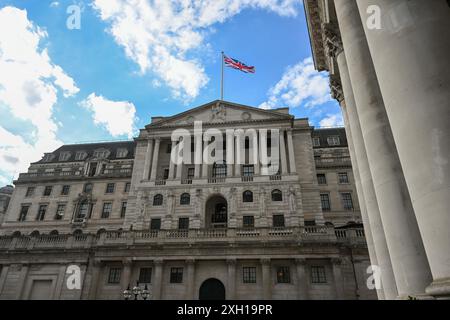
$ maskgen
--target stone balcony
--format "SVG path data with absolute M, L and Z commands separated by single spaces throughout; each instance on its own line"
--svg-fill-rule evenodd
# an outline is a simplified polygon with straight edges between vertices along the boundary
M 89 176 L 85 175 L 82 171 L 78 170 L 62 171 L 40 172 L 32 173 L 21 173 L 17 181 L 20 182 L 37 181 L 61 180 L 85 179 L 88 178 L 101 178 L 124 177 L 131 177 L 133 168 L 120 168 L 118 169 L 105 169 L 104 172 L 94 176 Z
M 53 250 L 84 249 L 98 247 L 131 246 L 160 245 L 168 244 L 173 245 L 213 244 L 229 246 L 230 244 L 243 245 L 254 243 L 260 244 L 265 243 L 295 243 L 299 245 L 308 243 L 327 244 L 338 243 L 352 245 L 365 245 L 365 238 L 363 229 L 359 228 L 340 230 L 329 227 L 309 226 L 307 227 L 276 228 L 232 229 L 202 229 L 143 231 L 109 231 L 98 234 L 80 234 L 74 235 L 70 234 L 29 236 L 6 236 L 0 237 L 0 252 L 5 251 Z
M 350 157 L 324 157 L 320 158 L 316 158 L 315 160 L 315 164 L 317 168 L 321 168 L 340 167 L 351 167 L 351 161 Z

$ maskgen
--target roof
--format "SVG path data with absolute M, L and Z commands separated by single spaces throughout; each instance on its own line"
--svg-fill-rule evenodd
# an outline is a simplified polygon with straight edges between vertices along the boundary
M 14 187 L 10 185 L 6 185 L 8 186 L 5 186 L 1 188 L 0 189 L 0 194 L 12 194 L 14 190 Z
M 322 128 L 320 129 L 314 129 L 312 133 L 312 137 L 314 138 L 318 137 L 320 140 L 320 146 L 315 147 L 313 148 L 335 147 L 347 147 L 348 145 L 345 129 L 346 128 Z M 327 139 L 327 138 L 331 136 L 339 136 L 340 144 L 338 145 L 329 145 Z
M 110 151 L 109 155 L 106 159 L 110 160 L 114 160 L 118 159 L 123 160 L 130 159 L 134 159 L 135 145 L 136 143 L 133 141 L 123 141 L 119 142 L 104 142 L 100 143 L 78 144 L 72 144 L 64 145 L 50 153 L 54 155 L 52 160 L 48 161 L 44 161 L 44 158 L 34 163 L 48 163 L 69 162 L 78 161 L 80 160 L 75 160 L 75 156 L 78 151 L 83 151 L 87 153 L 86 159 L 93 157 L 95 151 L 99 149 L 106 149 Z M 124 149 L 128 151 L 125 157 L 117 158 L 117 150 Z M 70 152 L 70 157 L 64 161 L 59 161 L 60 154 L 66 152 Z

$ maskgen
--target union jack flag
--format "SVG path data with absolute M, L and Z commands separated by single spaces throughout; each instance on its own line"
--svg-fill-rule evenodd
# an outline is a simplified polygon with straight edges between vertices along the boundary
M 224 55 L 224 62 L 227 67 L 230 67 L 241 71 L 247 73 L 255 73 L 255 67 L 253 66 L 248 66 L 241 62 L 237 60 Z

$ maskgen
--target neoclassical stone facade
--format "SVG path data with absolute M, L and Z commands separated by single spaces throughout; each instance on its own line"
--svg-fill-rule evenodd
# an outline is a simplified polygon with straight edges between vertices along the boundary
M 450 189 L 449 151 L 450 131 L 450 61 L 446 53 L 450 48 L 450 6 L 448 1 L 442 0 L 433 1 L 409 0 L 390 1 L 348 0 L 304 0 L 316 70 L 329 70 L 331 90 L 342 108 L 361 209 L 371 261 L 381 268 L 382 290 L 377 291 L 380 299 L 404 298 L 411 296 L 426 298 L 450 298 Z
M 171 117 L 154 117 L 134 141 L 96 144 L 67 145 L 46 155 L 18 177 L 5 221 L 0 229 L 0 299 L 122 299 L 123 290 L 139 281 L 141 286 L 147 285 L 152 299 L 197 299 L 211 296 L 229 299 L 375 299 L 377 293 L 366 286 L 369 257 L 362 227 L 360 211 L 346 135 L 344 129 L 313 129 L 306 119 L 296 119 L 285 109 L 265 110 L 223 101 L 215 101 Z M 193 152 L 193 157 L 215 141 L 207 133 L 210 128 L 224 136 L 225 162 L 186 161 L 179 165 L 170 159 L 183 141 Z M 269 174 L 267 163 L 251 161 L 250 153 L 254 145 L 279 152 L 278 169 Z M 71 289 L 66 285 L 71 273 L 66 271 L 73 265 L 80 267 L 81 289 Z M 176 129 L 193 134 L 190 144 L 173 135 Z M 279 130 L 279 137 L 266 140 L 261 135 L 268 129 Z M 236 135 L 225 135 L 227 129 L 246 132 L 242 140 Z M 195 134 L 196 125 L 201 121 L 203 132 Z M 235 163 L 241 152 L 245 163 Z
M 2 223 L 6 214 L 7 208 L 8 208 L 10 199 L 12 194 L 14 190 L 13 186 L 8 185 L 4 187 L 0 188 L 0 224 Z

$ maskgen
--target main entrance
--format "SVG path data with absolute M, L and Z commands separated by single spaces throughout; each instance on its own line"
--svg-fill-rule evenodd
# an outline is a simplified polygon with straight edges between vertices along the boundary
M 206 201 L 205 220 L 205 224 L 206 228 L 227 228 L 227 201 L 223 196 L 219 195 L 214 195 Z
M 200 287 L 199 292 L 199 300 L 225 300 L 225 288 L 223 284 L 220 280 L 214 278 L 210 278 L 210 279 L 205 280 Z

